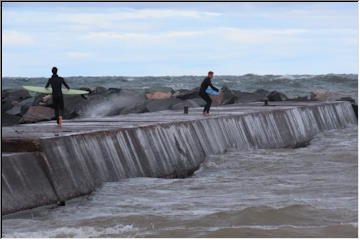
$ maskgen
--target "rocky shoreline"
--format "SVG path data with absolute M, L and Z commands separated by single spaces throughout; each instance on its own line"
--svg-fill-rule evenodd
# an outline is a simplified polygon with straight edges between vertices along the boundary
M 199 88 L 175 90 L 167 87 L 160 87 L 142 90 L 96 87 L 95 89 L 81 88 L 90 92 L 88 96 L 80 96 L 76 95 L 72 96 L 66 95 L 64 97 L 65 108 L 64 115 L 64 119 L 70 119 L 82 117 L 98 117 L 113 116 L 132 113 L 138 113 L 153 112 L 167 110 L 182 110 L 186 104 L 191 108 L 204 106 L 205 102 L 198 96 Z M 2 126 L 10 126 L 25 123 L 33 123 L 41 121 L 46 121 L 54 119 L 53 103 L 50 95 L 42 94 L 31 94 L 27 91 L 23 89 L 6 89 L 2 91 Z M 253 92 L 244 92 L 237 90 L 231 90 L 226 86 L 222 88 L 222 97 L 221 101 L 214 101 L 213 105 L 223 105 L 262 101 L 266 100 L 270 101 L 311 101 L 334 100 L 343 100 L 352 102 L 356 115 L 357 113 L 357 105 L 355 105 L 355 100 L 350 97 L 342 98 L 337 99 L 335 94 L 333 95 L 322 92 L 313 92 L 306 96 L 302 96 L 290 99 L 282 92 L 259 89 Z

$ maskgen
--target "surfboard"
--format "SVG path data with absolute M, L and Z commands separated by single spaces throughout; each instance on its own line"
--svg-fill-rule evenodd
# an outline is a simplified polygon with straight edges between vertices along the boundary
M 206 91 L 205 92 L 210 95 L 217 96 L 219 95 L 219 92 L 214 91 L 210 86 L 206 89 Z
M 52 89 L 50 86 L 49 88 L 33 86 L 23 86 L 23 88 L 29 91 L 33 92 L 49 94 L 52 94 Z M 89 92 L 84 90 L 72 89 L 69 90 L 65 88 L 62 88 L 62 93 L 65 95 L 82 95 L 89 94 Z

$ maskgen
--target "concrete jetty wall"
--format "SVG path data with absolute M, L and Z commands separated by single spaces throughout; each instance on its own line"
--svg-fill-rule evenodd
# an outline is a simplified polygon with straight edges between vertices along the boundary
M 223 153 L 229 148 L 243 149 L 252 148 L 271 148 L 294 147 L 306 144 L 320 131 L 345 127 L 349 124 L 356 124 L 356 118 L 350 103 L 344 102 L 317 104 L 302 106 L 294 106 L 286 108 L 269 108 L 258 111 L 215 115 L 211 117 L 192 120 L 161 123 L 154 123 L 146 126 L 114 127 L 109 130 L 82 133 L 65 136 L 40 138 L 37 142 L 39 151 L 28 153 L 15 153 L 3 154 L 3 163 L 2 184 L 3 188 L 2 209 L 3 214 L 56 202 L 56 200 L 63 200 L 90 193 L 106 181 L 118 181 L 123 178 L 136 177 L 185 177 L 191 174 L 198 168 L 207 155 Z
M 48 177 L 43 168 L 43 159 L 40 152 L 31 152 L 29 153 L 10 153 L 2 155 L 2 213 L 14 212 L 25 209 L 48 204 L 56 202 L 58 199 Z

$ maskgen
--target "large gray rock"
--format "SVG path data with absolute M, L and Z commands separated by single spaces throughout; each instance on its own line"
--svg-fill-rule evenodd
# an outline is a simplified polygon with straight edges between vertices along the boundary
M 205 104 L 205 101 L 200 98 L 196 98 L 192 99 L 189 99 L 185 101 L 188 105 L 188 106 L 193 108 L 198 107 L 199 107 L 203 104 Z
M 3 113 L 12 108 L 14 106 L 10 103 L 12 102 L 7 98 L 7 94 L 6 91 L 2 90 L 1 103 L 2 109 L 2 113 Z
M 259 89 L 253 92 L 249 92 L 233 91 L 236 96 L 237 96 L 236 103 L 242 103 L 251 102 L 262 101 L 266 98 L 269 93 L 268 91 L 261 89 Z
M 107 94 L 119 94 L 120 92 L 125 93 L 123 92 L 127 90 L 123 90 L 119 88 L 110 88 L 107 90 Z
M 190 90 L 184 89 L 182 89 L 177 91 L 176 93 L 176 97 L 180 99 L 185 100 L 189 99 L 198 98 L 199 96 L 199 90 L 200 88 L 198 87 Z
M 206 103 L 201 97 L 196 97 L 198 98 L 188 99 L 187 101 L 192 104 L 193 107 L 204 107 Z
M 186 105 L 190 108 L 193 108 L 200 107 L 200 105 L 196 100 L 192 99 L 188 99 L 188 100 L 183 101 L 173 105 L 171 107 L 172 110 L 183 110 L 185 105 Z M 198 100 L 201 101 L 201 105 L 203 103 L 206 103 L 201 99 Z
M 22 119 L 22 117 L 17 115 L 12 115 L 5 113 L 3 113 L 1 117 L 1 122 L 2 126 L 11 126 L 16 125 L 20 123 Z
M 222 94 L 222 98 L 221 103 L 223 105 L 228 104 L 232 104 L 236 102 L 237 98 L 236 93 L 231 90 L 227 87 L 225 85 L 221 90 Z
M 121 95 L 111 100 L 113 104 L 111 107 L 111 111 L 106 115 L 109 116 L 132 113 L 142 113 L 147 112 L 146 105 L 148 101 L 148 100 L 145 99 L 144 95 L 138 95 L 132 94 L 130 95 L 124 94 Z
M 80 87 L 79 90 L 84 90 L 89 92 L 90 95 L 93 91 L 93 90 L 87 87 Z
M 146 105 L 146 108 L 148 112 L 152 112 L 166 110 L 170 110 L 172 106 L 182 102 L 183 101 L 177 98 L 170 98 L 168 99 L 158 99 L 149 101 Z
M 87 104 L 87 100 L 81 96 L 79 95 L 64 95 L 64 112 L 63 117 L 66 119 L 71 119 L 80 116 L 83 110 L 83 107 Z
M 4 113 L 9 110 L 13 107 L 15 106 L 11 103 L 12 102 L 4 99 L 3 99 L 1 103 L 2 109 L 2 113 Z
M 258 89 L 252 93 L 256 94 L 260 96 L 264 96 L 264 97 L 268 95 L 269 93 L 269 91 L 262 89 Z
M 28 110 L 24 115 L 23 118 L 23 122 L 26 123 L 33 123 L 41 121 L 45 121 L 52 120 L 55 116 L 54 109 L 48 107 L 38 106 L 31 106 Z
M 237 103 L 244 103 L 249 102 L 262 101 L 269 93 L 269 92 L 263 89 L 259 89 L 253 92 L 243 92 L 238 90 L 234 90 L 230 89 L 226 86 L 225 85 L 222 89 L 222 99 L 221 104 L 223 105 Z
M 95 93 L 98 94 L 102 94 L 106 92 L 108 90 L 104 87 L 101 86 L 97 87 L 96 86 Z
M 140 102 L 135 102 L 135 103 L 124 107 L 124 108 L 121 109 L 120 114 L 138 113 L 144 113 L 148 111 L 146 107 L 147 101 L 138 101 Z
M 288 97 L 284 94 L 280 92 L 276 91 L 274 91 L 270 92 L 267 96 L 268 100 L 271 101 L 284 101 L 288 100 Z
M 21 107 L 21 113 L 22 115 L 25 114 L 26 111 L 32 106 L 33 106 L 33 105 L 35 98 L 36 97 L 33 97 L 29 98 L 19 103 L 19 104 Z
M 146 99 L 143 92 L 138 92 L 130 90 L 123 90 L 111 89 L 105 94 L 91 94 L 86 101 L 80 104 L 82 105 L 77 108 L 77 112 L 79 116 L 88 116 L 95 117 L 108 116 L 112 116 L 121 114 L 134 113 L 141 113 L 147 111 L 145 105 Z
M 2 113 L 6 111 L 11 109 L 13 107 L 18 103 L 26 99 L 31 97 L 27 90 L 23 89 L 7 89 L 2 91 Z
M 24 114 L 33 103 L 35 98 L 33 96 L 32 98 L 28 98 L 18 103 L 12 108 L 10 110 L 6 111 L 7 114 L 14 115 L 20 115 L 20 116 Z
M 13 101 L 14 100 L 19 101 L 23 100 L 27 98 L 30 98 L 31 96 L 27 90 L 23 89 L 5 89 L 7 90 L 3 90 L 2 93 L 5 96 L 1 96 L 3 97 Z
M 48 95 L 46 94 L 41 94 L 43 93 L 35 95 L 35 97 L 32 105 L 35 106 L 44 105 L 43 100 L 44 97 Z M 47 106 L 47 103 L 46 104 Z
M 21 106 L 18 104 L 16 105 L 9 110 L 6 111 L 7 114 L 14 115 L 21 115 Z
M 185 105 L 185 103 L 184 102 L 180 102 L 171 106 L 171 110 L 183 110 Z
M 123 90 L 120 88 L 108 88 L 108 89 L 104 87 L 98 86 L 100 87 L 96 87 L 94 91 L 92 91 L 88 89 L 83 89 L 90 92 L 90 94 L 85 96 L 90 96 L 94 95 L 106 97 L 106 96 L 114 94 L 118 94 Z

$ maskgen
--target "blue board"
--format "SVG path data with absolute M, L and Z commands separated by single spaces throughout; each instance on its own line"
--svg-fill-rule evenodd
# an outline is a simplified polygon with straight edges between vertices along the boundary
M 220 93 L 215 91 L 209 86 L 206 90 L 205 92 L 210 95 L 218 96 L 219 94 Z

